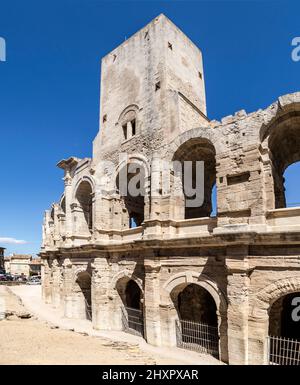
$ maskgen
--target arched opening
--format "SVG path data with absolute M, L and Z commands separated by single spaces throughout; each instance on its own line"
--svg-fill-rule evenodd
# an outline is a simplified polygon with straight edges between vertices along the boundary
M 278 123 L 274 123 L 269 139 L 268 144 L 269 144 L 270 156 L 272 163 L 272 169 L 274 185 L 275 203 L 275 208 L 286 208 L 289 204 L 287 199 L 286 190 L 287 184 L 285 183 L 285 179 L 294 169 L 299 178 L 299 165 L 296 169 L 293 167 L 288 171 L 288 167 L 300 161 L 300 117 L 281 118 Z M 291 202 L 291 206 L 300 201 L 299 195 L 293 199 L 297 202 Z M 291 188 L 296 190 L 295 185 Z
M 144 167 L 136 163 L 130 163 L 123 167 L 120 171 L 117 176 L 116 183 L 117 189 L 122 199 L 123 212 L 123 228 L 133 228 L 139 226 L 141 226 L 144 220 L 145 192 L 145 171 Z
M 91 286 L 91 276 L 87 271 L 83 271 L 78 274 L 75 283 L 75 294 L 77 310 L 78 314 L 78 318 L 92 320 L 92 309 Z
M 181 165 L 179 172 L 175 170 L 176 176 L 181 178 L 182 189 L 184 197 L 184 215 L 185 219 L 208 217 L 216 213 L 216 206 L 214 209 L 212 204 L 216 204 L 216 187 L 213 191 L 213 189 L 216 184 L 216 172 L 215 149 L 213 145 L 208 139 L 196 138 L 189 140 L 180 146 L 174 155 L 173 161 L 179 161 Z
M 64 214 L 66 213 L 66 206 L 65 197 L 64 195 L 60 203 L 60 205 L 61 209 Z
M 217 306 L 211 294 L 204 288 L 196 284 L 184 285 L 174 290 L 171 294 L 179 319 L 176 323 L 177 345 L 184 348 L 210 354 L 219 359 L 219 340 L 218 325 Z
M 116 288 L 122 301 L 121 311 L 122 323 L 122 329 L 127 332 L 142 336 L 144 335 L 143 302 L 141 289 L 134 280 L 127 278 L 120 279 L 117 283 Z
M 77 209 L 76 218 L 77 226 L 78 230 L 84 233 L 90 232 L 93 227 L 93 209 L 92 194 L 93 192 L 90 183 L 86 181 L 82 181 L 78 187 L 76 193 Z
M 126 306 L 130 307 L 134 309 L 141 309 L 141 291 L 139 287 L 136 283 L 135 281 L 131 280 L 130 279 L 126 286 L 125 294 L 126 300 Z
M 118 123 L 122 128 L 123 139 L 126 141 L 135 136 L 138 132 L 137 127 L 138 129 L 138 124 L 137 117 L 139 109 L 137 105 L 131 105 L 127 107 L 126 107 L 124 111 L 121 114 L 119 118 Z
M 271 307 L 269 311 L 269 335 L 273 336 L 290 338 L 295 339 L 300 341 L 300 292 L 295 292 L 282 297 L 275 301 Z
M 294 163 L 287 167 L 287 168 L 284 173 L 283 178 L 284 185 L 285 199 L 286 207 L 291 207 L 300 206 L 300 193 L 298 188 L 297 187 L 299 182 L 300 176 L 300 161 Z
M 275 301 L 269 310 L 269 361 L 271 364 L 282 365 L 300 365 L 300 292 L 294 292 L 281 297 Z

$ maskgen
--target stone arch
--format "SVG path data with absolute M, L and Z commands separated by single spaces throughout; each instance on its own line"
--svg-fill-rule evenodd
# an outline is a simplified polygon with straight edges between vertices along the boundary
M 62 194 L 62 195 L 59 201 L 59 205 L 63 213 L 66 213 L 66 205 L 65 194 Z
M 110 286 L 110 290 L 112 290 L 116 289 L 117 282 L 121 279 L 123 278 L 127 278 L 129 281 L 130 279 L 133 280 L 138 285 L 141 291 L 143 296 L 144 296 L 143 283 L 142 279 L 141 279 L 134 274 L 129 271 L 130 270 L 125 269 L 115 274 L 111 281 Z
M 73 276 L 73 304 L 75 305 L 74 312 L 76 318 L 80 318 L 92 320 L 92 278 L 91 273 L 87 267 L 82 266 L 75 269 Z
M 169 144 L 166 154 L 166 160 L 172 161 L 175 153 L 183 144 L 189 140 L 202 138 L 202 139 L 210 141 L 216 149 L 216 153 L 221 153 L 220 143 L 214 130 L 215 129 L 207 129 L 207 127 L 198 127 L 185 132 L 180 135 Z
M 222 361 L 228 362 L 228 349 L 227 326 L 227 301 L 226 297 L 215 281 L 214 281 L 209 277 L 196 271 L 184 271 L 174 275 L 167 280 L 163 286 L 162 294 L 161 298 L 162 302 L 161 306 L 166 314 L 163 320 L 164 326 L 169 332 L 170 345 L 176 345 L 176 335 L 175 322 L 179 317 L 178 310 L 174 300 L 176 296 L 191 284 L 198 286 L 206 291 L 210 295 L 216 306 L 216 311 L 219 340 L 219 356 Z
M 135 104 L 131 104 L 124 109 L 120 115 L 118 121 L 118 125 L 122 128 L 124 139 L 125 140 L 130 139 L 131 137 L 136 135 L 138 131 L 138 117 L 139 107 Z
M 300 161 L 300 93 L 295 94 L 287 95 L 282 97 L 275 103 L 266 110 L 266 121 L 260 129 L 259 136 L 264 155 L 269 161 L 269 172 L 273 177 L 267 179 L 271 185 L 266 187 L 274 196 L 270 195 L 270 209 L 286 208 L 285 180 L 284 173 L 289 166 Z
M 270 284 L 266 287 L 262 289 L 257 293 L 252 309 L 251 313 L 252 317 L 259 318 L 268 318 L 268 312 L 274 302 L 281 297 L 291 293 L 300 291 L 300 277 L 291 276 L 281 279 Z
M 92 179 L 89 177 L 82 177 L 77 183 L 74 190 L 73 202 L 71 206 L 74 218 L 75 231 L 81 235 L 89 235 L 93 228 L 94 224 L 94 183 L 92 183 Z
M 119 197 L 122 215 L 122 229 L 139 226 L 149 217 L 149 196 L 148 196 L 150 189 L 150 167 L 145 157 L 141 155 L 134 154 L 122 160 L 116 168 L 116 172 L 114 180 L 115 185 L 115 189 Z M 132 186 L 136 189 L 134 193 L 130 192 L 129 186 Z
M 87 272 L 90 276 L 92 279 L 92 272 L 90 268 L 88 267 L 90 266 L 78 266 L 74 269 L 73 274 L 73 283 L 75 282 L 79 274 L 83 272 Z
M 95 192 L 95 188 L 96 184 L 94 178 L 90 176 L 86 175 L 79 178 L 74 187 L 73 192 L 73 202 L 76 196 L 76 193 L 79 187 L 82 182 L 88 182 L 90 185 L 93 193 Z
M 148 160 L 145 156 L 141 154 L 137 154 L 133 153 L 134 154 L 131 154 L 127 157 L 121 160 L 116 167 L 116 171 L 115 174 L 117 175 L 123 167 L 124 167 L 128 164 L 132 164 L 135 163 L 145 168 L 145 178 L 148 178 L 150 175 L 150 165 Z
M 198 137 L 186 139 L 176 150 L 172 159 L 174 171 L 173 184 L 174 193 L 176 188 L 177 203 L 181 208 L 182 212 L 181 219 L 188 219 L 204 217 L 211 217 L 213 210 L 213 189 L 216 184 L 217 179 L 216 174 L 216 150 L 212 141 L 206 137 Z M 193 190 L 197 185 L 197 194 Z M 184 178 L 191 173 L 191 178 Z M 196 195 L 191 196 L 192 193 Z M 186 168 L 188 166 L 191 168 Z
M 185 272 L 181 272 L 176 274 L 169 279 L 163 286 L 165 293 L 165 300 L 170 301 L 170 295 L 173 290 L 177 287 L 184 285 L 192 284 L 192 283 L 200 286 L 207 290 L 214 300 L 216 304 L 218 312 L 226 312 L 227 306 L 227 301 L 225 296 L 218 286 L 215 281 L 211 280 L 208 276 L 191 271 L 187 271 Z
M 120 330 L 128 330 L 128 326 L 131 330 L 134 325 L 132 325 L 130 319 L 131 319 L 132 311 L 134 312 L 134 317 L 138 316 L 142 322 L 144 315 L 143 309 L 144 305 L 144 296 L 143 283 L 142 279 L 138 278 L 135 274 L 130 272 L 129 270 L 125 269 L 114 275 L 113 279 L 111 281 L 109 289 L 111 302 L 112 320 L 112 325 L 113 329 Z M 134 285 L 139 293 L 136 299 L 138 300 L 138 305 L 132 306 L 140 313 L 137 315 L 135 310 L 130 309 L 130 305 L 132 305 L 128 303 L 127 290 L 130 283 L 134 283 Z M 124 322 L 125 318 L 128 320 Z

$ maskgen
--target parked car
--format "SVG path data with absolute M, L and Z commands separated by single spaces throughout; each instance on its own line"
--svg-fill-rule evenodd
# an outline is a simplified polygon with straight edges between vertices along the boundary
M 5 274 L 5 275 L 7 279 L 7 281 L 13 281 L 14 279 L 14 277 L 10 274 L 6 273 L 8 274 Z
M 25 276 L 21 275 L 18 275 L 14 276 L 14 281 L 21 282 L 26 282 L 27 280 Z
M 38 276 L 34 276 L 30 278 L 29 279 L 27 282 L 28 285 L 37 285 L 41 284 L 41 278 Z
M 0 274 L 0 281 L 7 281 L 7 278 L 5 274 Z

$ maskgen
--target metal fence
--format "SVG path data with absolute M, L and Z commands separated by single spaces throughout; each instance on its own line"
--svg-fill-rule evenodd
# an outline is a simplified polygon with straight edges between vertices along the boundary
M 88 303 L 88 302 L 85 298 L 85 305 L 86 317 L 88 320 L 92 320 L 92 305 Z
M 269 365 L 300 365 L 300 341 L 283 337 L 269 336 L 268 339 Z
M 144 337 L 144 325 L 143 314 L 142 310 L 122 306 L 121 308 L 122 316 L 122 327 L 124 331 L 140 336 Z
M 219 360 L 219 341 L 218 328 L 207 324 L 184 320 L 176 320 L 176 332 L 177 346 L 181 348 L 192 350 L 203 353 L 212 355 Z

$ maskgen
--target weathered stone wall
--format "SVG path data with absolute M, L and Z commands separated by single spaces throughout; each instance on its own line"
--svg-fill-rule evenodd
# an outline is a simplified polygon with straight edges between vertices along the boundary
M 288 294 L 300 291 L 300 208 L 284 208 L 283 172 L 288 165 L 300 159 L 299 142 L 300 92 L 281 97 L 268 108 L 248 114 L 242 110 L 219 121 L 208 121 L 206 114 L 204 76 L 201 53 L 188 38 L 162 14 L 148 25 L 102 59 L 100 122 L 100 130 L 94 142 L 93 159 L 70 158 L 57 164 L 64 170 L 65 194 L 45 214 L 43 230 L 43 248 L 42 291 L 45 302 L 62 307 L 66 317 L 81 318 L 91 314 L 94 329 L 122 330 L 122 309 L 126 304 L 126 288 L 131 279 L 139 287 L 144 323 L 144 337 L 148 343 L 159 346 L 176 346 L 175 321 L 179 319 L 178 299 L 183 290 L 192 284 L 198 287 L 192 294 L 205 292 L 210 300 L 202 301 L 201 314 L 214 303 L 218 328 L 220 359 L 231 364 L 267 363 L 267 342 L 270 308 L 273 303 Z M 212 184 L 216 181 L 217 195 L 217 214 L 211 218 L 207 207 L 198 213 L 206 217 L 185 217 L 185 201 L 181 178 L 170 170 L 171 189 L 166 195 L 156 193 L 163 188 L 162 173 L 158 166 L 160 160 L 175 160 L 203 160 L 209 183 L 206 195 L 210 195 Z M 116 187 L 116 178 L 121 169 L 129 164 L 138 164 L 145 169 L 144 221 L 135 228 L 129 228 L 129 214 L 124 199 Z M 116 170 L 112 170 L 102 164 L 102 160 L 113 161 Z M 120 162 L 119 154 L 126 151 L 129 156 L 127 162 Z M 185 306 L 183 313 L 187 319 L 189 309 Z M 208 207 L 211 202 L 209 196 L 205 203 Z M 280 147 L 284 156 L 277 154 Z M 200 304 L 196 298 L 190 302 Z M 84 276 L 84 283 L 78 283 Z M 86 197 L 80 198 L 85 191 Z

